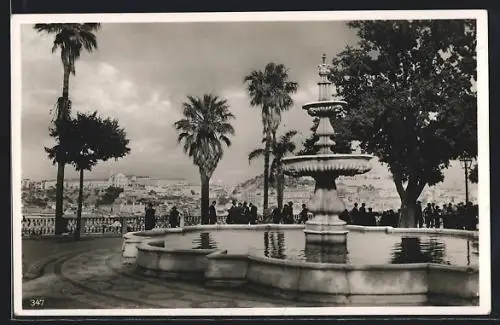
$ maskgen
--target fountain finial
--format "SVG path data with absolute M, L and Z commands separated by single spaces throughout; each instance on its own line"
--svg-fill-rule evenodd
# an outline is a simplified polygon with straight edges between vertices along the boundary
M 325 64 L 326 62 L 326 55 L 327 54 L 323 53 L 322 58 L 322 63 Z

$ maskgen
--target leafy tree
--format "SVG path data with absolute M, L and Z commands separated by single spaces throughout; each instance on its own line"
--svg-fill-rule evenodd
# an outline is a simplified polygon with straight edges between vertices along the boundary
M 265 211 L 268 207 L 269 169 L 270 156 L 273 144 L 276 144 L 276 131 L 281 121 L 281 112 L 287 110 L 293 105 L 293 100 L 291 94 L 296 93 L 299 83 L 289 80 L 288 71 L 283 64 L 268 63 L 263 71 L 253 71 L 243 79 L 247 86 L 247 91 L 250 97 L 250 102 L 251 106 L 257 106 L 261 108 L 261 112 L 263 128 L 263 133 L 265 137 L 264 162 L 264 192 L 263 205 Z
M 352 134 L 350 129 L 346 123 L 338 123 L 336 119 L 334 124 L 333 118 L 330 122 L 335 126 L 335 135 L 330 138 L 336 143 L 331 149 L 334 153 L 352 153 L 351 146 Z M 318 141 L 319 137 L 315 133 L 318 127 L 319 123 L 319 118 L 315 118 L 313 121 L 313 125 L 310 130 L 312 131 L 311 136 L 305 140 L 303 144 L 303 148 L 299 151 L 298 155 L 312 155 L 317 153 L 318 148 L 313 145 Z
M 416 201 L 426 185 L 433 185 L 443 180 L 442 170 L 448 167 L 450 161 L 462 156 L 477 157 L 477 103 L 475 87 L 476 75 L 476 30 L 475 21 L 465 20 L 440 20 L 396 21 L 357 21 L 347 24 L 352 28 L 356 28 L 360 41 L 357 47 L 348 47 L 334 59 L 330 79 L 337 87 L 338 94 L 348 102 L 346 117 L 342 122 L 352 131 L 352 140 L 359 140 L 362 151 L 377 156 L 381 162 L 387 164 L 392 174 L 397 191 L 401 199 L 401 213 L 400 227 L 416 227 L 414 214 Z
M 49 158 L 56 162 L 56 157 L 63 155 L 68 163 L 71 163 L 80 174 L 77 217 L 77 222 L 74 235 L 76 241 L 80 238 L 82 206 L 83 200 L 83 190 L 84 170 L 90 170 L 100 161 L 106 161 L 113 158 L 116 159 L 126 156 L 131 151 L 128 147 L 129 141 L 124 130 L 120 128 L 118 121 L 108 118 L 104 119 L 95 112 L 91 114 L 86 114 L 78 113 L 76 118 L 69 121 L 70 125 L 66 130 L 67 134 L 60 134 L 57 128 L 52 129 L 51 133 L 59 142 L 61 138 L 65 138 L 64 152 L 61 153 L 59 144 L 51 148 L 46 148 Z
M 97 47 L 97 40 L 94 32 L 100 28 L 100 24 L 96 23 L 70 24 L 71 23 L 56 23 L 52 24 L 35 24 L 34 29 L 38 32 L 51 34 L 55 35 L 52 48 L 52 53 L 56 52 L 59 48 L 64 72 L 63 77 L 63 83 L 62 96 L 58 98 L 56 105 L 57 110 L 56 115 L 55 128 L 63 128 L 67 125 L 66 121 L 70 119 L 71 102 L 69 99 L 69 78 L 71 73 L 75 76 L 75 61 L 80 58 L 82 48 L 90 52 L 94 51 Z M 67 162 L 61 157 L 56 156 L 58 167 L 57 173 L 55 227 L 55 233 L 60 235 L 63 231 L 63 208 L 64 176 L 64 167 Z M 62 137 L 59 141 L 62 145 L 64 141 Z M 66 133 L 62 129 L 61 134 Z
M 226 100 L 210 94 L 206 94 L 201 97 L 188 96 L 188 101 L 183 104 L 183 118 L 173 124 L 178 133 L 178 142 L 183 144 L 184 152 L 193 159 L 193 163 L 198 167 L 201 179 L 201 216 L 203 224 L 208 224 L 209 198 L 209 181 L 219 162 L 223 156 L 223 142 L 228 148 L 231 144 L 229 137 L 235 134 L 234 129 L 230 123 L 234 116 L 230 111 Z
M 270 154 L 274 157 L 270 167 L 269 179 L 271 183 L 276 183 L 277 193 L 277 199 L 278 209 L 282 209 L 283 205 L 284 177 L 282 159 L 289 154 L 293 154 L 296 148 L 296 144 L 292 140 L 297 133 L 295 130 L 290 130 L 280 137 L 278 141 L 273 144 Z M 249 163 L 256 158 L 265 155 L 265 149 L 259 148 L 250 152 L 248 157 Z M 263 139 L 264 144 L 267 139 Z
M 118 198 L 120 194 L 124 191 L 123 188 L 111 186 L 107 187 L 109 188 L 106 188 L 104 193 L 101 198 L 98 199 L 96 203 L 98 205 L 108 205 L 113 204 L 117 197 Z

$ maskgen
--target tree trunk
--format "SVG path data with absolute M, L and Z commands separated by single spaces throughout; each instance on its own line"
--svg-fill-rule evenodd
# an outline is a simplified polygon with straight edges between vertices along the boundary
M 59 162 L 57 165 L 57 172 L 56 195 L 56 201 L 55 224 L 55 234 L 58 235 L 62 234 L 64 231 L 63 208 L 63 204 L 64 182 L 64 172 L 65 164 Z
M 263 209 L 265 212 L 268 208 L 269 183 L 269 174 L 270 160 L 271 138 L 269 134 L 269 132 L 266 136 L 265 150 L 264 157 L 264 185 L 263 183 L 264 190 L 263 205 Z
M 204 224 L 208 224 L 209 222 L 209 180 L 211 179 L 202 172 L 200 172 L 201 176 L 201 223 Z
M 62 234 L 64 231 L 65 225 L 63 217 L 63 206 L 64 184 L 64 176 L 65 162 L 58 162 L 56 190 L 56 200 L 55 223 L 55 234 L 58 235 Z M 64 65 L 63 88 L 62 93 L 63 101 L 63 105 L 60 107 L 58 107 L 57 121 L 60 121 L 67 116 L 67 105 L 69 97 L 69 84 L 70 68 L 66 65 Z
M 78 205 L 77 212 L 76 227 L 74 235 L 74 240 L 78 240 L 80 239 L 81 227 L 82 209 L 83 199 L 83 187 L 84 171 L 82 168 L 80 171 L 79 186 Z
M 69 83 L 70 71 L 70 67 L 65 64 L 64 65 L 63 86 L 62 92 L 62 96 L 64 99 L 68 99 L 69 97 Z
M 284 191 L 284 176 L 282 168 L 281 163 L 277 166 L 276 174 L 277 202 L 278 208 L 281 212 L 283 207 Z
M 401 212 L 398 223 L 399 227 L 404 228 L 416 228 L 417 226 L 417 221 L 415 217 L 416 205 L 416 198 L 409 198 L 411 199 L 406 199 L 402 200 L 401 207 Z

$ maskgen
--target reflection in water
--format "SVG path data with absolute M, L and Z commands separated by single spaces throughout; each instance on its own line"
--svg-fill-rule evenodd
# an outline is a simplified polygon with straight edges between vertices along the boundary
M 212 238 L 210 233 L 208 232 L 200 232 L 199 237 L 195 237 L 193 240 L 193 245 L 195 249 L 213 249 L 217 248 L 217 244 L 215 240 Z
M 417 237 L 401 237 L 401 242 L 394 245 L 391 263 L 395 264 L 412 263 L 429 263 L 450 264 L 450 262 L 445 260 L 445 244 L 442 242 L 432 238 L 427 241 L 421 241 L 421 239 Z
M 307 243 L 302 230 L 256 231 L 234 231 L 209 231 L 170 235 L 165 238 L 165 246 L 175 248 L 210 249 L 218 249 L 227 250 L 231 254 L 254 254 L 271 258 L 295 260 L 320 263 L 345 263 L 357 265 L 364 264 L 432 263 L 449 264 L 465 266 L 478 264 L 478 239 L 440 236 L 425 236 L 407 235 L 403 238 L 397 234 L 389 235 L 374 233 L 359 233 L 353 232 L 349 234 L 347 245 L 323 245 Z
M 264 234 L 264 256 L 273 258 L 286 259 L 285 250 L 285 237 L 283 232 L 266 231 Z
M 345 244 L 324 245 L 318 244 L 308 243 L 306 242 L 304 253 L 307 262 L 320 263 L 327 263 L 346 264 L 348 259 L 347 245 Z

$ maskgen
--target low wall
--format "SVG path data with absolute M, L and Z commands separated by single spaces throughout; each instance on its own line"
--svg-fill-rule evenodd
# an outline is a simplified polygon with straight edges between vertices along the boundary
M 298 228 L 297 225 L 258 225 L 254 226 L 242 225 L 214 226 L 196 226 L 161 231 L 133 233 L 124 236 L 123 256 L 132 257 L 135 253 L 135 261 L 138 271 L 152 276 L 203 280 L 207 286 L 242 286 L 271 295 L 311 302 L 331 303 L 335 305 L 363 305 L 367 306 L 386 305 L 477 305 L 479 294 L 479 273 L 477 268 L 423 263 L 415 264 L 355 265 L 345 264 L 315 263 L 242 255 L 229 254 L 225 251 L 213 249 L 186 249 L 180 250 L 164 247 L 164 241 L 157 238 L 172 232 L 178 232 L 221 228 L 228 229 L 266 229 L 283 228 L 283 226 Z M 387 231 L 386 226 L 381 229 L 358 229 L 358 231 Z M 400 232 L 415 233 L 414 229 L 407 229 Z M 477 235 L 468 232 L 460 235 L 473 236 Z M 350 226 L 351 231 L 356 231 L 353 227 L 360 226 Z
M 164 248 L 164 241 L 158 240 L 153 240 L 142 243 L 137 246 L 137 254 L 136 263 L 139 272 L 163 278 L 170 278 L 191 279 L 198 280 L 203 278 L 207 264 L 207 255 L 216 251 L 213 249 L 202 249 L 194 250 L 190 249 L 182 250 L 175 250 Z

